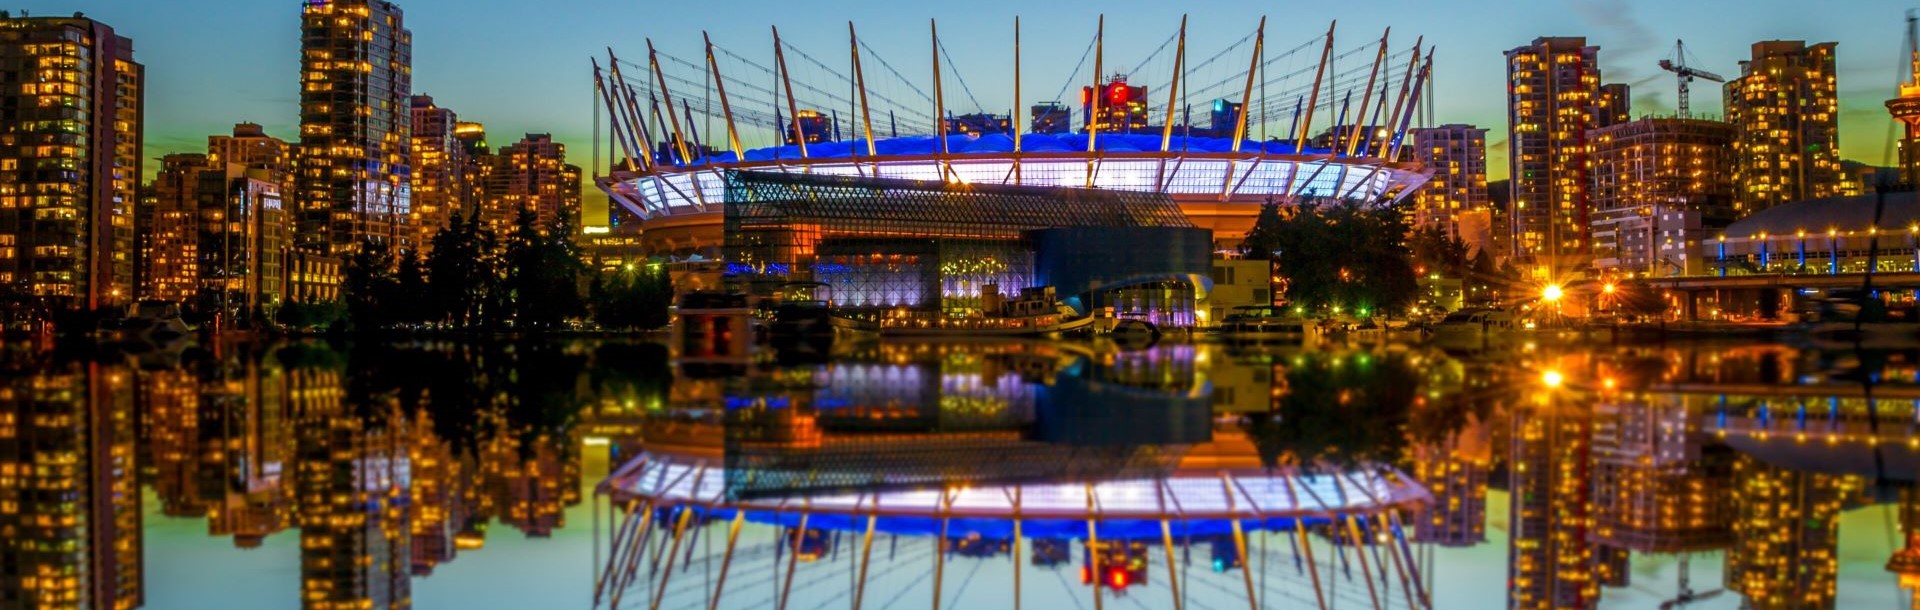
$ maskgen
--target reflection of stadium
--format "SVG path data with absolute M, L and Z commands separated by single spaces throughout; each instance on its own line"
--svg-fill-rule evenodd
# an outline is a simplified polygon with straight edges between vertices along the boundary
M 1222 594 L 1234 599 L 1340 599 L 1339 605 L 1413 605 L 1427 598 L 1401 522 L 1403 511 L 1431 500 L 1421 485 L 1391 467 L 1367 463 L 1308 472 L 1294 466 L 1266 468 L 1255 443 L 1234 421 L 1209 418 L 1209 385 L 1196 381 L 1193 350 L 1087 357 L 1046 344 L 885 344 L 813 368 L 753 370 L 696 385 L 725 395 L 684 394 L 646 426 L 645 447 L 598 488 L 623 515 L 611 532 L 611 555 L 601 558 L 600 602 L 675 606 L 724 598 L 741 607 L 810 607 L 847 594 L 858 600 L 864 591 L 922 591 L 963 601 L 953 607 L 985 607 L 1023 596 L 1020 572 L 1037 572 L 1034 586 L 1067 587 L 1071 595 L 1118 596 L 1147 585 L 1194 596 L 1195 603 Z M 1013 590 L 967 585 L 974 577 L 946 564 L 966 560 L 968 572 L 979 571 L 980 559 L 1015 557 Z M 676 560 L 717 566 L 714 579 L 672 576 Z M 1355 574 L 1338 583 L 1336 563 Z
M 630 63 L 611 56 L 604 72 L 596 66 L 599 100 L 611 123 L 608 133 L 616 160 L 595 181 L 613 202 L 613 215 L 638 219 L 649 254 L 679 259 L 719 257 L 727 171 L 738 170 L 982 184 L 1090 188 L 1168 194 L 1195 224 L 1226 246 L 1238 241 L 1251 226 L 1261 202 L 1346 197 L 1371 202 L 1396 202 L 1426 182 L 1432 171 L 1408 161 L 1401 139 L 1420 103 L 1426 73 L 1418 47 L 1389 52 L 1386 39 L 1371 39 L 1336 56 L 1331 32 L 1283 52 L 1262 53 L 1265 26 L 1207 58 L 1197 50 L 1189 64 L 1184 29 L 1148 56 L 1132 74 L 1104 75 L 1100 60 L 1108 50 L 1098 34 L 1087 44 L 1092 66 L 1083 60 L 1060 90 L 1082 89 L 1080 106 L 1045 101 L 1032 105 L 1032 119 L 989 113 L 956 69 L 936 62 L 931 79 L 904 76 L 855 34 L 851 64 L 818 60 L 776 36 L 770 64 L 708 42 L 703 58 L 680 58 L 649 45 L 648 62 Z M 941 95 L 964 91 L 973 113 L 959 115 L 961 98 Z M 1017 51 L 1012 90 L 1021 106 Z M 1346 104 L 1331 100 L 1334 91 L 1346 93 Z M 1352 55 L 1373 61 L 1332 61 Z

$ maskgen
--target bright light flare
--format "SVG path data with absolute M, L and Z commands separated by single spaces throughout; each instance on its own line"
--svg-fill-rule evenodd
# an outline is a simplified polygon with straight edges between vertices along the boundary
M 1557 284 L 1549 284 L 1542 290 L 1542 298 L 1546 301 L 1551 302 L 1555 302 L 1561 299 L 1563 295 L 1563 290 L 1561 286 Z
M 1547 370 L 1542 375 L 1542 381 L 1545 386 L 1549 388 L 1557 388 L 1561 386 L 1564 381 L 1563 375 L 1559 372 L 1554 370 Z

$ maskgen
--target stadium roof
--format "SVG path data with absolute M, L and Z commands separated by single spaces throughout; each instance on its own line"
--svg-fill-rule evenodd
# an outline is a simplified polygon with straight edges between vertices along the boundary
M 959 233 L 988 238 L 1019 238 L 1023 230 L 1068 227 L 1146 227 L 1191 228 L 1192 224 L 1170 197 L 1161 193 L 1131 191 L 986 184 L 973 184 L 783 172 L 727 171 L 726 222 L 728 229 L 809 224 L 826 233 L 853 232 L 880 229 L 890 232 L 908 231 L 929 236 Z
M 1812 234 L 1832 230 L 1841 232 L 1864 231 L 1875 225 L 1876 193 L 1856 196 L 1830 197 L 1788 203 L 1757 212 L 1728 226 L 1722 233 L 1731 238 L 1744 238 L 1764 233 L 1775 236 L 1793 235 L 1800 231 Z M 1885 206 L 1878 227 L 1894 229 L 1904 228 L 1920 223 L 1920 192 L 1892 192 L 1886 194 Z
M 951 135 L 947 137 L 947 153 L 957 155 L 1007 154 L 1013 152 L 1013 138 L 1007 134 Z M 1087 151 L 1087 136 L 1083 134 L 1048 134 L 1028 133 L 1021 136 L 1022 153 L 1070 153 Z M 874 147 L 877 156 L 922 156 L 940 153 L 938 136 L 903 136 L 890 138 L 876 138 Z M 1104 153 L 1161 152 L 1162 135 L 1155 134 L 1099 134 L 1095 140 L 1095 149 Z M 1166 150 L 1200 153 L 1233 153 L 1232 138 L 1174 136 L 1168 142 Z M 864 140 L 808 143 L 806 158 L 845 158 L 868 157 Z M 803 159 L 798 144 L 745 150 L 746 162 Z M 1240 152 L 1250 154 L 1295 155 L 1294 142 L 1243 140 Z M 685 165 L 729 164 L 740 160 L 732 151 L 724 151 Z M 1331 150 L 1308 147 L 1304 154 L 1316 155 L 1329 154 Z

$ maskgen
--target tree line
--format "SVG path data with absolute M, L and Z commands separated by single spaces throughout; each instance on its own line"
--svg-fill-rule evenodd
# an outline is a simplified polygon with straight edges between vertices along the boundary
M 666 325 L 673 291 L 670 275 L 658 265 L 629 265 L 608 273 L 589 267 L 573 237 L 572 225 L 562 218 L 541 229 L 531 212 L 522 210 L 509 234 L 499 235 L 474 215 L 455 214 L 448 224 L 434 235 L 429 255 L 421 256 L 414 250 L 402 250 L 397 258 L 385 244 L 367 242 L 346 262 L 342 309 L 332 304 L 289 304 L 282 307 L 280 321 L 286 326 L 360 331 L 395 330 L 522 331 L 540 332 L 591 327 L 607 330 L 653 329 Z M 342 314 L 333 320 L 323 318 L 328 310 Z

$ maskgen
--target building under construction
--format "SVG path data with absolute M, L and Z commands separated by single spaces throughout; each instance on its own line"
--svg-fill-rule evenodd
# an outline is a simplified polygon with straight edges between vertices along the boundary
M 1629 275 L 1661 276 L 1675 273 L 1688 243 L 1699 243 L 1707 230 L 1725 226 L 1733 220 L 1735 155 L 1732 146 L 1736 129 L 1724 121 L 1684 118 L 1647 118 L 1589 131 L 1589 139 L 1593 142 L 1592 197 L 1594 212 L 1591 222 L 1595 267 Z

